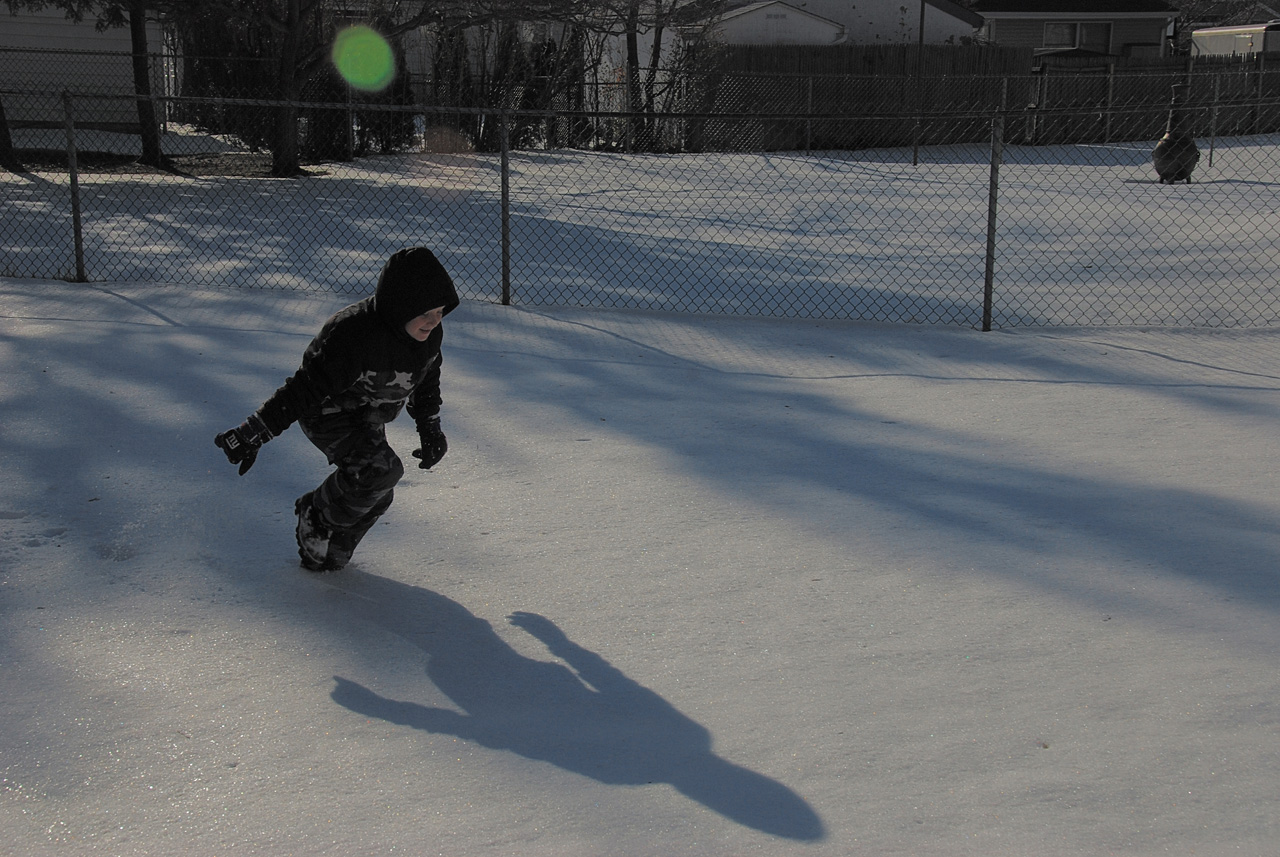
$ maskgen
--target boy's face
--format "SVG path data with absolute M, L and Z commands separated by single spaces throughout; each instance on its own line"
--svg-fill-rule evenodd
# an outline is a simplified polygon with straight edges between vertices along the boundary
M 444 312 L 444 307 L 438 307 L 408 321 L 405 325 L 406 332 L 416 341 L 424 342 L 430 334 L 441 322 Z

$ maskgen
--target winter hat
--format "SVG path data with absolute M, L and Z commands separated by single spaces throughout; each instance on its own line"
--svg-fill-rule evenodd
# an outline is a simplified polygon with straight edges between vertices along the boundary
M 380 274 L 374 296 L 374 309 L 380 319 L 394 328 L 402 328 L 408 321 L 437 307 L 443 307 L 446 315 L 460 304 L 453 281 L 431 250 L 423 247 L 400 249 L 390 257 Z

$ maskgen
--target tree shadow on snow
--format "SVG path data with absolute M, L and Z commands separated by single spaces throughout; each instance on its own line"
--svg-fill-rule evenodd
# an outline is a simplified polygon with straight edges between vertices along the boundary
M 721 758 L 712 751 L 710 732 L 652 691 L 633 681 L 603 658 L 570 640 L 553 622 L 536 614 L 517 612 L 508 620 L 544 644 L 563 664 L 534 660 L 516 652 L 496 634 L 490 624 L 441 594 L 364 573 L 341 581 L 340 591 L 356 596 L 353 607 L 428 653 L 427 675 L 463 712 L 386 698 L 348 678 L 335 677 L 334 701 L 357 714 L 438 734 L 445 734 L 554 765 L 610 785 L 670 784 L 679 792 L 736 823 L 785 839 L 812 841 L 825 837 L 824 824 L 807 802 L 781 783 Z

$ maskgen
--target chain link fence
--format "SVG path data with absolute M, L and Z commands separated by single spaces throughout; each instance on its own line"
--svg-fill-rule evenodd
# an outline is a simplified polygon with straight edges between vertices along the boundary
M 1022 99 L 1045 85 L 1038 79 L 978 82 L 1004 109 L 959 102 L 919 113 L 811 112 L 799 101 L 788 110 L 653 114 L 461 109 L 358 103 L 297 103 L 304 175 L 273 179 L 271 152 L 242 133 L 219 133 L 210 117 L 234 114 L 270 123 L 280 102 L 156 96 L 163 107 L 165 169 L 138 164 L 138 138 L 79 121 L 132 103 L 134 98 L 0 90 L 7 115 L 56 110 L 58 122 L 11 123 L 12 149 L 26 172 L 0 171 L 0 274 L 8 276 L 368 293 L 385 258 L 403 245 L 422 244 L 436 249 L 467 299 L 531 305 L 565 305 L 1003 327 L 1023 325 L 1263 326 L 1277 324 L 1280 222 L 1280 100 L 1271 96 L 1189 101 L 1181 109 L 1202 153 L 1190 183 L 1160 184 L 1151 154 L 1170 117 L 1168 105 L 1100 103 L 1053 108 Z M 559 141 L 607 126 L 611 142 L 642 137 L 702 141 L 698 151 L 651 153 L 555 148 Z M 496 141 L 496 151 L 477 150 L 480 139 Z M 828 148 L 805 152 L 805 140 Z

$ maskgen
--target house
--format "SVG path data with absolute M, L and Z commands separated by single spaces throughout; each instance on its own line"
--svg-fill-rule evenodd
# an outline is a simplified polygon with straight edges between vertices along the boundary
M 927 44 L 959 44 L 974 37 L 983 22 L 979 14 L 951 0 L 832 0 L 791 0 L 792 4 L 807 12 L 837 22 L 845 27 L 847 44 L 913 44 L 921 41 L 921 12 L 924 17 L 923 42 Z
M 972 9 L 986 19 L 980 35 L 986 41 L 1003 46 L 1032 47 L 1039 54 L 1057 54 L 1111 56 L 1167 56 L 1174 22 L 1179 11 L 1161 0 L 977 0 Z
M 66 121 L 59 93 L 66 92 L 101 95 L 132 95 L 135 91 L 131 61 L 132 47 L 128 27 L 97 31 L 92 15 L 77 23 L 58 10 L 25 11 L 14 14 L 0 8 L 0 67 L 5 68 L 3 89 L 43 92 L 43 96 L 6 96 L 5 115 L 11 126 L 60 126 Z M 135 131 L 139 128 L 136 102 L 124 98 L 108 100 L 82 100 L 77 103 L 75 119 L 80 126 Z M 164 43 L 160 25 L 148 21 L 148 49 L 153 54 L 159 53 Z M 152 92 L 163 93 L 163 69 L 160 63 L 153 63 Z
M 912 44 L 958 44 L 974 39 L 982 21 L 981 16 L 951 0 L 871 0 L 857 4 L 849 0 L 791 0 L 787 2 L 732 3 L 715 18 L 711 30 L 714 40 L 729 45 L 820 45 L 842 44 L 857 45 Z M 702 31 L 707 21 L 694 20 L 683 26 L 687 38 Z M 920 13 L 924 10 L 924 30 L 920 29 Z M 842 30 L 843 39 L 834 35 Z
M 780 0 L 768 0 L 768 2 L 756 2 L 724 12 L 710 29 L 709 37 L 720 44 L 746 45 L 831 45 L 843 43 L 846 39 L 846 28 L 839 23 Z

